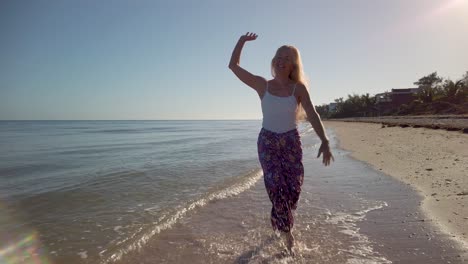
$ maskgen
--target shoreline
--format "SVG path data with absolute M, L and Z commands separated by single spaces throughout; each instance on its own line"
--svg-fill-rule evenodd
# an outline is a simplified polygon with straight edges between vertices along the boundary
M 468 172 L 468 151 L 466 147 L 468 140 L 468 134 L 433 129 L 406 127 L 386 127 L 376 123 L 331 121 L 324 121 L 325 127 L 334 129 L 339 141 L 340 147 L 351 152 L 352 157 L 370 164 L 376 169 L 409 185 L 423 197 L 421 208 L 428 219 L 454 240 L 458 242 L 463 250 L 468 250 L 468 180 L 466 176 Z

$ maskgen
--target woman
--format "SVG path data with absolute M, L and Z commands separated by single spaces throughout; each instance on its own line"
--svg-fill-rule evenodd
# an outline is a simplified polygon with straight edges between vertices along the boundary
M 239 79 L 256 91 L 260 97 L 263 115 L 263 124 L 258 140 L 258 154 L 263 171 L 266 190 L 272 203 L 271 222 L 274 230 L 278 230 L 286 236 L 287 246 L 291 252 L 294 242 L 294 238 L 292 234 L 293 220 L 294 222 L 292 211 L 296 209 L 303 181 L 304 170 L 302 163 L 302 150 L 299 134 L 297 130 L 296 121 L 304 110 L 308 120 L 311 124 L 322 142 L 318 152 L 318 158 L 323 152 L 323 165 L 328 166 L 333 158 L 322 122 L 312 103 L 307 89 L 299 52 L 294 46 L 283 46 L 278 49 L 271 63 L 271 70 L 274 78 L 270 80 L 252 74 L 239 66 L 241 51 L 245 42 L 257 39 L 257 34 L 247 32 L 247 34 L 241 36 L 232 54 L 229 67 Z

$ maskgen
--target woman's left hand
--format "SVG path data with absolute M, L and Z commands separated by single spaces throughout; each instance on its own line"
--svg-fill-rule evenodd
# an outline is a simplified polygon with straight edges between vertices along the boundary
M 332 160 L 333 162 L 334 160 L 334 158 L 330 150 L 329 143 L 327 142 L 322 142 L 322 143 L 319 149 L 317 158 L 319 158 L 322 153 L 323 153 L 323 164 L 326 166 L 330 165 Z

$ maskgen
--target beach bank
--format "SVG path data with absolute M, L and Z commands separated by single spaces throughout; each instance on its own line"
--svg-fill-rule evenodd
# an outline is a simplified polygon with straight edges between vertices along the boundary
M 334 130 L 338 138 L 340 147 L 351 152 L 352 157 L 365 162 L 371 165 L 378 170 L 395 178 L 409 185 L 418 191 L 424 198 L 421 205 L 427 221 L 433 222 L 443 231 L 459 242 L 462 247 L 468 249 L 468 147 L 468 135 L 461 132 L 409 127 L 390 127 L 375 123 L 326 121 L 325 126 Z
M 354 122 L 375 123 L 384 125 L 388 127 L 398 126 L 403 128 L 408 127 L 420 128 L 421 127 L 433 129 L 443 129 L 449 131 L 459 131 L 464 133 L 468 133 L 468 114 L 463 114 L 461 115 L 428 115 L 406 116 L 392 116 L 370 117 L 352 117 L 346 118 L 332 119 L 335 121 Z

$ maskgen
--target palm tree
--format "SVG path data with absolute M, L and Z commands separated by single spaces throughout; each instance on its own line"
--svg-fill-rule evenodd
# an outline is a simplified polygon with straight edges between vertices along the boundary
M 463 81 L 461 80 L 454 82 L 451 80 L 446 80 L 443 86 L 442 93 L 443 91 L 443 95 L 449 99 L 453 99 L 462 87 L 463 85 Z
M 432 102 L 433 100 L 434 94 L 437 92 L 438 86 L 443 80 L 442 78 L 437 75 L 437 72 L 434 72 L 430 74 L 421 78 L 416 82 L 413 83 L 416 85 L 420 88 L 420 91 L 418 95 L 420 99 L 424 102 Z

